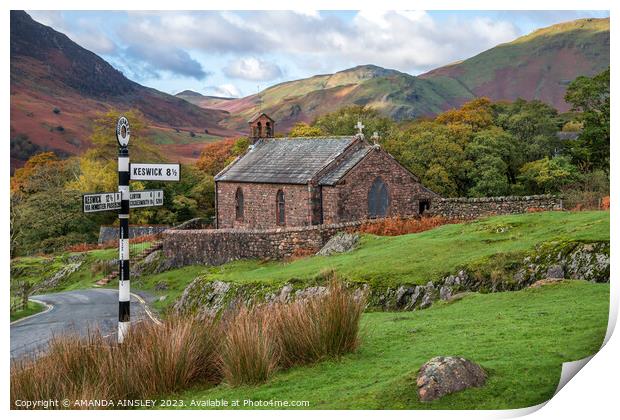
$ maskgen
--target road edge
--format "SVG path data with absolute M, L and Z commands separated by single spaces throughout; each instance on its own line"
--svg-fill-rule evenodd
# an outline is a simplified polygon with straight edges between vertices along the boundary
M 134 297 L 141 303 L 144 308 L 145 312 L 150 319 L 156 324 L 159 325 L 163 325 L 162 321 L 156 316 L 152 313 L 148 304 L 142 297 L 137 294 L 133 292 L 129 293 Z
M 11 324 L 9 325 L 13 325 L 18 323 L 32 318 L 46 313 L 50 311 L 54 308 L 54 306 L 43 301 L 36 299 L 29 298 L 28 300 L 42 305 L 46 306 L 45 310 L 19 319 L 9 323 Z

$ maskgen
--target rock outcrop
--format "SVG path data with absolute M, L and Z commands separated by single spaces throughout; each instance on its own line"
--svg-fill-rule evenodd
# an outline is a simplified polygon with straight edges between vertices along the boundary
M 386 286 L 379 283 L 369 284 L 351 279 L 348 286 L 367 294 L 369 308 L 377 310 L 406 311 L 429 308 L 437 300 L 452 301 L 454 296 L 462 297 L 467 292 L 494 292 L 518 290 L 525 288 L 541 280 L 562 276 L 569 279 L 587 280 L 593 282 L 609 282 L 609 242 L 584 243 L 580 242 L 560 242 L 541 245 L 531 254 L 516 254 L 507 258 L 503 266 L 499 267 L 495 265 L 466 267 L 436 280 L 429 280 L 423 284 L 403 284 L 392 286 Z M 292 279 L 285 284 L 275 285 L 226 282 L 199 277 L 188 286 L 174 308 L 180 311 L 215 313 L 237 301 L 248 303 L 280 301 L 286 302 L 323 293 L 325 280 L 319 277 L 309 280 Z

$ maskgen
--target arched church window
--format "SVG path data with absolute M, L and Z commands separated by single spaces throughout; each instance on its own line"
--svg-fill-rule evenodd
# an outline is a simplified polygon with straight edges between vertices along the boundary
M 379 218 L 388 216 L 389 200 L 389 193 L 387 185 L 384 182 L 381 177 L 377 177 L 374 181 L 368 193 L 368 216 L 371 218 Z
M 278 190 L 278 191 L 276 195 L 276 221 L 277 225 L 281 225 L 281 226 L 285 225 L 285 199 L 284 194 L 282 190 Z
M 242 190 L 240 186 L 236 191 L 235 196 L 235 217 L 237 221 L 243 221 L 244 217 L 244 198 Z

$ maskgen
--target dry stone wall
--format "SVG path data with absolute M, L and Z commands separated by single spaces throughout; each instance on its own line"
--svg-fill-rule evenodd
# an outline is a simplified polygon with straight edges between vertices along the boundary
M 546 195 L 536 195 L 532 196 L 507 196 L 475 198 L 453 198 L 437 199 L 432 201 L 430 210 L 428 210 L 426 214 L 451 218 L 456 218 L 471 219 L 486 216 L 524 213 L 534 211 L 555 211 L 563 209 L 562 199 L 558 196 Z
M 322 225 L 263 229 L 226 228 L 220 229 L 177 229 L 165 231 L 163 235 L 163 252 L 171 267 L 177 267 L 194 264 L 219 265 L 239 259 L 280 259 L 289 257 L 302 250 L 316 252 L 321 249 L 330 238 L 339 232 L 353 229 L 363 223 L 381 223 L 382 219 L 366 220 Z M 508 214 L 523 213 L 534 210 L 562 210 L 562 200 L 557 197 L 546 195 L 541 196 L 439 199 L 432 201 L 431 208 L 426 214 L 455 218 L 469 219 L 496 214 Z
M 145 236 L 158 234 L 170 228 L 170 226 L 129 226 L 129 238 L 135 238 Z M 101 226 L 100 229 L 98 241 L 99 244 L 105 243 L 111 241 L 117 241 L 119 237 L 119 226 Z
M 187 230 L 168 230 L 163 233 L 163 249 L 164 255 L 173 267 L 178 267 L 195 264 L 220 265 L 234 260 L 251 258 L 258 259 L 279 259 L 289 257 L 302 250 L 316 252 L 321 249 L 326 242 L 338 232 L 359 226 L 362 222 L 351 222 L 338 224 L 278 229 L 250 230 L 242 229 L 209 229 Z

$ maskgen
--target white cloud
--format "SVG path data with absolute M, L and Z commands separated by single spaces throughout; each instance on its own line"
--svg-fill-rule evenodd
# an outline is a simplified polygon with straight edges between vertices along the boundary
M 457 15 L 441 20 L 423 11 L 360 11 L 350 20 L 332 13 L 319 14 L 303 11 L 288 12 L 284 11 L 212 12 L 164 12 L 154 13 L 130 12 L 129 23 L 119 35 L 129 44 L 142 48 L 151 48 L 155 45 L 173 45 L 179 48 L 191 49 L 210 54 L 230 54 L 242 57 L 230 62 L 223 71 L 230 77 L 256 81 L 272 80 L 283 74 L 277 64 L 272 61 L 273 56 L 288 55 L 300 68 L 333 71 L 359 64 L 369 63 L 413 73 L 428 70 L 459 59 L 463 59 L 503 42 L 510 41 L 519 35 L 517 27 L 508 20 L 481 18 L 468 18 Z
M 242 96 L 240 91 L 235 85 L 231 84 L 223 84 L 218 86 L 209 86 L 205 88 L 208 92 L 209 95 L 224 97 L 240 97 Z
M 268 81 L 276 79 L 282 75 L 282 71 L 276 64 L 254 57 L 247 57 L 230 61 L 227 66 L 223 70 L 225 75 L 229 77 L 234 78 L 255 81 Z

